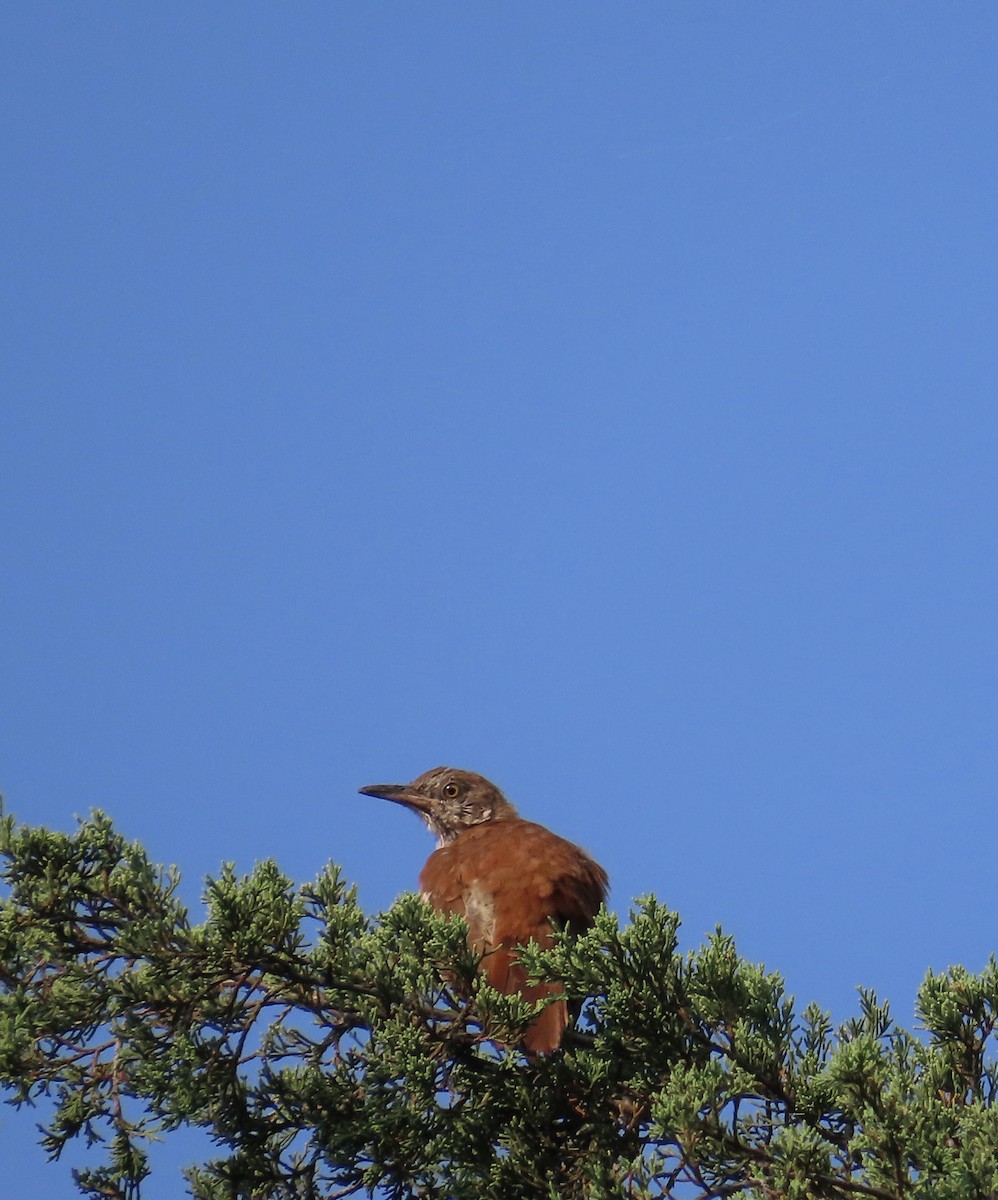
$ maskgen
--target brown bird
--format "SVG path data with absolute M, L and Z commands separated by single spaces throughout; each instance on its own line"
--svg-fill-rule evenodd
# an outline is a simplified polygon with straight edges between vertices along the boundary
M 422 895 L 439 913 L 459 914 L 467 921 L 469 945 L 483 956 L 482 968 L 490 985 L 506 994 L 519 994 L 529 1003 L 564 992 L 556 981 L 530 985 L 515 948 L 533 940 L 543 948 L 552 945 L 552 930 L 569 926 L 577 932 L 590 928 L 607 891 L 608 878 L 604 870 L 583 850 L 540 825 L 524 820 L 496 786 L 479 774 L 440 766 L 403 785 L 374 785 L 361 788 L 360 793 L 389 800 L 418 812 L 438 839 L 438 848 L 430 855 L 418 879 Z M 528 1027 L 523 1046 L 533 1054 L 556 1050 L 570 1018 L 564 999 L 549 1004 Z

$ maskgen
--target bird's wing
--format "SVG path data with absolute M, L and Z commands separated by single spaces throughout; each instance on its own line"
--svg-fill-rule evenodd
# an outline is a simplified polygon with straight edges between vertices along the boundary
M 559 926 L 569 924 L 577 931 L 589 928 L 607 893 L 608 879 L 604 870 L 582 849 L 539 825 L 524 821 L 518 823 L 519 860 L 523 881 L 523 889 L 531 894 L 535 919 L 545 918 Z
M 494 945 L 523 943 L 533 938 L 543 945 L 548 945 L 551 925 L 570 925 L 578 931 L 590 927 L 606 894 L 608 882 L 605 871 L 583 850 L 536 823 L 519 820 L 489 823 L 469 829 L 456 840 L 439 848 L 429 858 L 419 878 L 423 896 L 440 911 L 465 915 L 472 941 Z

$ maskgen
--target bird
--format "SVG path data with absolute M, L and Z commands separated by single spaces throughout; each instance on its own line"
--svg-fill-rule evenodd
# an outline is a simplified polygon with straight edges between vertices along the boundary
M 438 840 L 438 847 L 430 855 L 418 878 L 422 897 L 439 913 L 462 915 L 468 926 L 468 944 L 481 958 L 480 968 L 489 984 L 504 994 L 519 995 L 528 1002 L 558 996 L 535 1017 L 523 1035 L 523 1048 L 530 1056 L 557 1051 L 570 1018 L 561 983 L 550 981 L 531 983 L 517 953 L 517 948 L 533 941 L 545 949 L 553 944 L 553 931 L 567 927 L 577 933 L 591 927 L 608 891 L 608 875 L 585 850 L 536 823 L 523 819 L 497 786 L 477 773 L 449 767 L 436 767 L 406 784 L 378 784 L 359 788 L 361 794 L 390 801 L 418 813 Z

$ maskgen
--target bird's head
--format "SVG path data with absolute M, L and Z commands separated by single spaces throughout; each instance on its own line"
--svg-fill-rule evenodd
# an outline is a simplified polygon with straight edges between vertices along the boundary
M 477 773 L 446 767 L 438 767 L 426 772 L 408 784 L 369 785 L 360 789 L 360 793 L 400 804 L 418 813 L 443 843 L 454 840 L 464 829 L 488 822 L 516 817 L 516 810 L 495 785 Z

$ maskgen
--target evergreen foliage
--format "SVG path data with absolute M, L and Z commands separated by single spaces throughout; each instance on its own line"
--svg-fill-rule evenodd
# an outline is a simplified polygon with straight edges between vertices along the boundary
M 439 1200 L 598 1200 L 603 1197 L 932 1200 L 998 1198 L 998 1072 L 993 1059 L 998 967 L 993 959 L 978 977 L 958 968 L 927 978 L 918 996 L 920 1038 L 895 1025 L 886 1005 L 863 993 L 858 1017 L 836 1030 L 816 1005 L 797 1013 L 780 977 L 740 959 L 731 938 L 719 932 L 692 954 L 677 951 L 678 917 L 650 897 L 639 902 L 624 926 L 606 911 L 583 938 L 527 953 L 532 971 L 563 980 L 569 997 L 585 1002 L 581 1032 L 570 1033 L 562 1052 L 531 1060 L 512 1050 L 533 1009 L 478 983 L 461 921 L 438 918 L 412 894 L 372 921 L 333 867 L 298 890 L 268 861 L 243 878 L 228 867 L 206 885 L 206 919 L 195 925 L 176 897 L 177 875 L 156 867 L 98 812 L 71 836 L 1 820 L 0 839 L 7 893 L 0 902 L 0 1082 L 15 1105 L 48 1094 L 57 1104 L 42 1141 L 51 1157 L 79 1136 L 93 1146 L 94 1166 L 75 1177 L 87 1197 L 137 1200 L 147 1170 L 147 1140 L 187 1124 L 209 1130 L 218 1156 L 188 1171 L 188 1188 L 196 1200 L 319 1200 L 362 1195 Z

